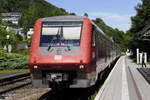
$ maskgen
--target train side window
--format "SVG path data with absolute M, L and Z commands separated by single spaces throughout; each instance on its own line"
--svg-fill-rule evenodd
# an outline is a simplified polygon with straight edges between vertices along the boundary
M 95 37 L 96 33 L 94 29 L 94 27 L 93 25 L 92 32 L 92 48 L 95 48 L 96 44 L 96 40 Z

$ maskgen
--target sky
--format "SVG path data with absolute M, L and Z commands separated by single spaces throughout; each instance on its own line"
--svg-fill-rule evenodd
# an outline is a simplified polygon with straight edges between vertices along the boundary
M 131 20 L 130 17 L 135 15 L 136 14 L 135 7 L 139 2 L 140 4 L 140 0 L 45 0 L 56 6 L 64 9 L 68 12 L 73 12 L 77 14 L 79 16 L 83 16 L 85 12 L 86 13 L 87 13 L 90 19 L 101 18 L 102 18 L 105 23 L 110 26 L 114 28 L 118 28 L 120 30 L 126 31 L 130 28 L 131 24 Z

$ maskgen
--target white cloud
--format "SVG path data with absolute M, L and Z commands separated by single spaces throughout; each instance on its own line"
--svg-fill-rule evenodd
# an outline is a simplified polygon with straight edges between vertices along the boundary
M 99 12 L 95 12 L 91 13 L 88 13 L 89 17 L 93 19 L 94 18 L 102 18 L 106 24 L 114 28 L 117 28 L 121 30 L 126 31 L 130 28 L 131 22 L 130 17 L 134 15 L 129 14 L 127 15 L 126 15 L 114 13 Z

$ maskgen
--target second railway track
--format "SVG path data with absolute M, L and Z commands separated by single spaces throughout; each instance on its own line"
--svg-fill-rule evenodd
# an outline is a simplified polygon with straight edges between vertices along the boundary
M 30 73 L 20 73 L 22 74 L 18 74 L 10 76 L 3 78 L 0 79 L 0 95 L 1 95 L 8 92 L 21 88 L 31 84 Z
M 138 68 L 138 70 L 142 75 L 149 84 L 150 84 L 150 68 Z

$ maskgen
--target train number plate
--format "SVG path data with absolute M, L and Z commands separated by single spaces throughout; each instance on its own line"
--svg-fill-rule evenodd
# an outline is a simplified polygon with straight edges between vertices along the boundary
M 62 56 L 60 55 L 55 55 L 54 58 L 56 60 L 61 60 L 62 58 Z

